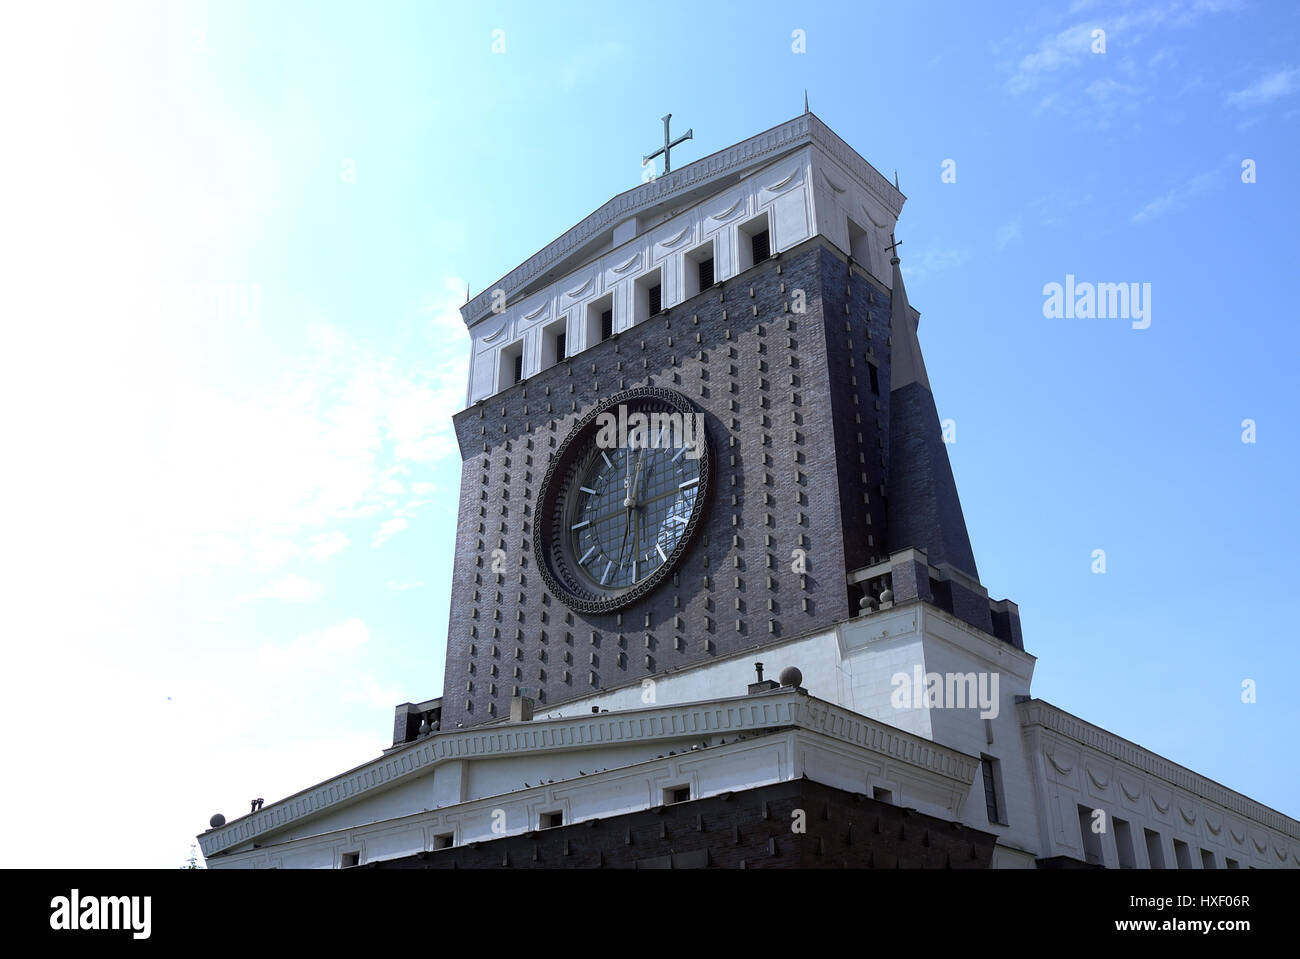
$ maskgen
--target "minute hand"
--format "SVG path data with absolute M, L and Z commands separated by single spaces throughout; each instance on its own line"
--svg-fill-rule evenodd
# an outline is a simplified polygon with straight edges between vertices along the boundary
M 632 482 L 629 497 L 635 506 L 637 493 L 639 486 L 639 480 L 642 469 L 644 455 L 644 451 L 638 451 L 635 473 Z

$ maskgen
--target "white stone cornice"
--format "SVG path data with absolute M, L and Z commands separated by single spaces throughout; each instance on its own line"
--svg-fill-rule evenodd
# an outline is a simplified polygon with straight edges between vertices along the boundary
M 973 781 L 977 759 L 792 690 L 780 690 L 759 695 L 504 725 L 484 726 L 438 733 L 385 754 L 378 759 L 198 836 L 205 857 L 262 837 L 297 822 L 373 794 L 420 775 L 446 761 L 577 749 L 698 736 L 728 735 L 785 727 L 803 728 L 848 742 L 969 785 Z
M 1022 728 L 1038 726 L 1111 757 L 1294 839 L 1300 839 L 1300 822 L 1217 783 L 1142 747 L 1078 718 L 1042 700 L 1034 699 L 1018 704 Z
M 979 762 L 977 758 L 937 744 L 930 740 L 871 719 L 821 700 L 808 697 L 797 723 L 800 727 L 820 732 L 925 769 L 929 771 L 969 785 L 973 782 Z
M 906 198 L 862 157 L 810 112 L 625 192 L 613 198 L 460 308 L 466 325 L 470 327 L 490 311 L 494 290 L 504 290 L 508 301 L 535 281 L 558 261 L 583 248 L 618 223 L 667 202 L 672 196 L 695 190 L 771 160 L 804 144 L 814 143 L 851 172 L 896 220 Z

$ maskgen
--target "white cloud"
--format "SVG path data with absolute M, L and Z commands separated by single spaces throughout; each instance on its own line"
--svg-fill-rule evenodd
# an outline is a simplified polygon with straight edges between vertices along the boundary
M 1119 99 L 1131 100 L 1141 94 L 1141 89 L 1133 85 L 1120 82 L 1112 78 L 1108 77 L 1094 81 L 1085 88 L 1085 93 L 1095 101 L 1100 102 L 1107 102 Z
M 1160 27 L 1162 37 L 1169 28 L 1189 28 L 1206 16 L 1239 9 L 1241 0 L 1167 0 L 1114 15 L 1098 15 L 1064 28 L 1038 41 L 1036 49 L 1022 56 L 1015 64 L 1007 84 L 1008 91 L 1018 94 L 1034 90 L 1052 76 L 1057 76 L 1068 88 L 1073 73 L 1092 57 L 1103 60 L 1121 49 L 1133 51 L 1143 43 L 1149 31 Z M 1093 31 L 1099 29 L 1105 31 L 1106 53 L 1093 53 Z M 1136 63 L 1126 58 L 1118 62 L 1118 69 L 1133 77 L 1137 71 Z M 1073 16 L 1095 6 L 1092 2 L 1079 2 L 1070 7 L 1068 15 Z M 1154 58 L 1148 66 L 1154 66 L 1159 60 Z M 1076 87 L 1067 93 L 1078 93 Z
M 386 585 L 388 589 L 399 592 L 421 588 L 425 585 L 423 581 L 403 582 L 393 581 L 389 580 Z
M 1091 32 L 1097 24 L 1088 23 L 1074 25 L 1040 41 L 1038 49 L 1022 57 L 1017 65 L 1016 71 L 1008 82 L 1008 88 L 1014 93 L 1024 92 L 1034 87 L 1042 74 L 1054 72 L 1080 63 L 1090 55 Z
M 1226 101 L 1233 106 L 1244 108 L 1263 106 L 1276 100 L 1300 91 L 1300 66 L 1277 71 L 1262 78 L 1255 83 L 1243 89 L 1229 94 Z
M 302 555 L 302 550 L 296 543 L 283 539 L 254 535 L 252 542 L 254 568 L 261 573 L 281 568 L 289 561 Z
M 279 600 L 289 602 L 309 602 L 319 599 L 321 592 L 321 586 L 301 576 L 293 574 L 271 583 L 260 590 L 240 596 L 241 601 L 249 601 L 263 599 Z
M 1000 253 L 1012 242 L 1022 239 L 1021 227 L 1018 221 L 1010 221 L 999 228 L 994 237 L 994 243 L 995 251 Z
M 904 261 L 902 268 L 906 277 L 917 277 L 960 267 L 968 261 L 969 255 L 967 250 L 945 248 L 947 249 L 927 249 L 919 251 Z
M 258 665 L 260 669 L 283 670 L 309 670 L 335 667 L 353 651 L 368 643 L 370 636 L 368 628 L 362 620 L 353 618 L 315 634 L 302 634 L 289 644 L 283 645 L 265 644 L 258 651 Z
M 306 549 L 308 555 L 313 559 L 324 560 L 343 551 L 350 543 L 349 539 L 342 531 L 335 530 L 328 533 L 315 535 L 309 539 Z
M 1221 177 L 1216 171 L 1208 171 L 1192 178 L 1185 184 L 1173 188 L 1163 195 L 1152 200 L 1131 217 L 1131 222 L 1136 224 L 1152 220 L 1167 213 L 1181 210 L 1194 197 L 1207 190 Z
M 604 77 L 607 66 L 624 56 L 624 47 L 616 41 L 609 40 L 573 52 L 557 71 L 560 88 L 565 91 L 571 91 L 581 83 L 594 79 L 598 80 Z
M 168 513 L 173 518 L 167 533 L 178 555 L 176 566 L 190 575 L 253 561 L 256 570 L 274 569 L 302 554 L 321 559 L 346 545 L 346 539 L 310 540 L 311 530 L 348 519 L 385 513 L 400 508 L 400 499 L 422 479 L 402 480 L 413 468 L 423 473 L 444 456 L 459 456 L 450 418 L 464 403 L 464 375 L 468 341 L 458 310 L 460 281 L 453 278 L 420 310 L 430 321 L 424 332 L 438 351 L 433 360 L 416 362 L 377 355 L 329 323 L 316 323 L 310 330 L 308 350 L 284 362 L 281 377 L 267 386 L 241 395 L 199 382 L 184 384 L 170 405 L 172 425 L 161 471 L 165 486 L 181 498 Z
M 377 548 L 397 533 L 403 531 L 408 528 L 408 520 L 400 516 L 391 518 L 382 524 L 372 543 L 372 548 Z

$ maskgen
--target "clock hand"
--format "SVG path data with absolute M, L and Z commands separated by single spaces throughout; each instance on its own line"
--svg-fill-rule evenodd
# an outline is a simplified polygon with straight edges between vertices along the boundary
M 644 451 L 638 451 L 636 469 L 632 482 L 630 496 L 631 503 L 635 508 L 636 502 L 636 496 L 639 486 L 639 482 L 644 456 Z
M 630 445 L 625 452 L 626 475 L 625 482 L 625 498 L 624 505 L 629 508 L 633 505 L 632 492 L 632 460 L 635 449 L 635 445 Z
M 633 509 L 634 514 L 633 521 L 635 529 L 634 538 L 633 565 L 633 581 L 636 581 L 637 563 L 637 558 L 640 553 L 640 541 L 641 537 L 640 510 Z

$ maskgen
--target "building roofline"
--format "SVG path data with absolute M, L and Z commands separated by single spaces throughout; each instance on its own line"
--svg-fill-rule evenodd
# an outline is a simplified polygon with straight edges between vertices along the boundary
M 230 822 L 198 835 L 204 857 L 221 853 L 327 811 L 338 809 L 429 771 L 443 762 L 467 759 L 482 759 L 542 751 L 562 751 L 703 735 L 732 734 L 781 727 L 795 727 L 816 732 L 887 755 L 929 773 L 970 784 L 980 761 L 975 757 L 788 687 L 765 693 L 601 713 L 489 726 L 482 725 L 432 734 Z
M 775 158 L 812 142 L 847 166 L 896 219 L 907 198 L 875 168 L 812 113 L 808 112 L 615 196 L 462 306 L 460 311 L 467 326 L 473 326 L 491 310 L 494 290 L 503 290 L 508 301 L 566 256 L 583 248 L 619 222 L 667 202 L 675 196 L 768 163 Z
M 1045 700 L 1033 698 L 1019 704 L 1022 728 L 1036 725 L 1099 751 L 1177 787 L 1223 807 L 1266 827 L 1300 841 L 1300 821 L 1219 783 L 1144 747 L 1085 720 Z

